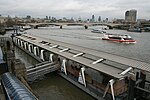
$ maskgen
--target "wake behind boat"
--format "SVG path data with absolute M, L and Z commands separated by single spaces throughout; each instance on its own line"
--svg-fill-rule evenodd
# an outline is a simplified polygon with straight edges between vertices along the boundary
M 131 36 L 124 34 L 126 35 L 116 34 L 104 34 L 104 37 L 102 37 L 102 40 L 107 40 L 115 42 L 124 43 L 136 43 L 136 40 L 132 39 Z

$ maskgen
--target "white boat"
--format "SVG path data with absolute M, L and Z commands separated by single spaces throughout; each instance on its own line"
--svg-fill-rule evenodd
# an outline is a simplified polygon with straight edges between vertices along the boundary
M 31 29 L 31 26 L 27 25 L 26 26 L 22 26 L 22 29 L 28 30 L 26 29 Z
M 104 38 L 103 36 L 102 40 L 107 40 L 115 42 L 126 43 L 136 43 L 136 40 L 132 39 L 131 36 L 124 34 L 125 35 L 117 34 L 104 34 Z
M 107 32 L 100 29 L 94 29 L 90 32 L 97 33 L 105 33 Z

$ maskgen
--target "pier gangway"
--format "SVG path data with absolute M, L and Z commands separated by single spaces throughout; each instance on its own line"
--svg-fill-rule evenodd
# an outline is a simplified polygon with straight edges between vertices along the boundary
M 40 78 L 41 77 L 45 76 L 44 75 L 57 70 L 59 69 L 59 64 L 56 62 L 44 61 L 46 62 L 43 62 L 36 64 L 32 66 L 29 66 L 27 69 L 27 80 L 30 82 L 32 82 Z
M 39 100 L 25 85 L 13 74 L 9 72 L 8 72 L 2 75 L 2 85 L 4 88 L 6 95 L 6 100 Z

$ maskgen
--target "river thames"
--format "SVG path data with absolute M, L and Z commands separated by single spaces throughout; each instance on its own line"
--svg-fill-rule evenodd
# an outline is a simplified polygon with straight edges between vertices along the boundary
M 55 26 L 53 27 L 45 27 L 37 29 L 33 29 L 27 30 L 27 34 L 30 34 L 45 38 L 64 42 L 69 43 L 75 45 L 81 46 L 99 51 L 107 52 L 110 53 L 130 58 L 142 61 L 149 63 L 150 61 L 150 42 L 149 44 L 150 38 L 150 32 L 134 33 L 136 32 L 128 32 L 124 30 L 118 30 L 114 29 L 110 30 L 106 30 L 107 33 L 127 34 L 137 41 L 137 43 L 133 44 L 113 43 L 115 42 L 113 42 L 101 40 L 102 34 L 96 33 L 92 33 L 91 30 L 96 28 L 96 29 L 101 27 L 99 26 L 94 27 L 90 27 L 86 31 L 83 27 L 79 26 L 66 26 L 61 29 L 59 27 Z M 40 100 L 59 100 L 57 99 L 66 100 L 94 100 L 94 98 L 93 98 L 62 78 L 56 74 L 55 73 L 51 73 L 43 80 L 33 83 L 31 86 L 35 92 L 39 95 Z M 16 56 L 24 62 L 26 66 L 29 66 L 34 64 L 38 62 L 23 52 L 19 49 L 16 48 Z
M 140 60 L 146 62 L 150 63 L 150 32 L 144 32 L 140 33 L 132 32 L 128 32 L 125 30 L 116 30 L 114 29 L 110 30 L 106 30 L 107 33 L 127 34 L 137 41 L 137 43 L 135 44 L 130 44 L 116 43 L 108 41 L 101 40 L 101 37 L 102 35 L 98 33 L 93 33 L 92 34 L 91 29 L 96 28 L 100 28 L 98 27 L 91 27 L 87 30 L 86 30 L 80 26 L 67 26 L 62 29 L 59 29 L 59 27 L 51 27 L 43 28 L 28 30 L 27 33 L 49 39 L 51 39 L 68 43 L 76 45 L 81 46 L 92 49 L 100 51 L 102 51 L 118 55 L 123 56 L 134 59 Z

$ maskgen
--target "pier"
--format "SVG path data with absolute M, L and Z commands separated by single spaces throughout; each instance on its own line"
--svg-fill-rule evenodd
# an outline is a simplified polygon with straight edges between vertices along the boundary
M 149 90 L 146 90 L 144 87 L 150 83 L 144 80 L 146 80 L 146 73 L 150 73 L 150 64 L 144 62 L 115 55 L 110 54 L 108 53 L 97 51 L 86 48 L 57 41 L 45 39 L 38 37 L 25 34 L 23 35 L 14 37 L 13 40 L 16 45 L 32 56 L 38 60 L 42 62 L 48 61 L 52 63 L 56 61 L 60 69 L 57 69 L 60 75 L 67 79 L 71 82 L 85 91 L 91 95 L 96 98 L 99 99 L 103 96 L 106 100 L 108 100 L 111 98 L 115 99 L 116 98 L 120 98 L 124 99 L 131 100 L 135 98 L 135 95 L 130 93 L 134 92 L 135 81 L 137 85 L 138 84 L 136 88 L 149 94 Z M 128 90 L 128 85 L 130 85 L 126 83 L 127 80 L 130 81 L 131 87 L 130 86 Z M 130 98 L 125 95 L 130 94 Z M 94 92 L 94 90 L 99 91 L 98 93 Z M 35 69 L 32 66 L 33 70 Z M 40 69 L 40 67 L 38 68 L 36 69 Z M 45 68 L 46 72 L 47 68 Z M 140 73 L 140 77 L 139 75 L 138 73 Z M 135 77 L 136 75 L 136 78 L 132 78 Z

